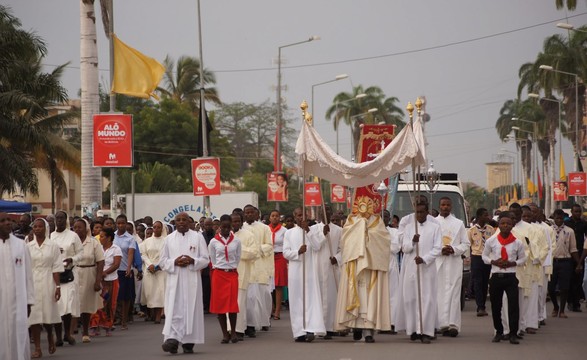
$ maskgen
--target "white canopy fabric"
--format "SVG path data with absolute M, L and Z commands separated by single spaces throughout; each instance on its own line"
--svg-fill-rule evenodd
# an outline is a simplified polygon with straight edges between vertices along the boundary
M 394 175 L 412 164 L 413 159 L 415 166 L 426 165 L 425 157 L 423 131 L 421 121 L 415 121 L 413 130 L 409 125 L 404 127 L 387 147 L 375 159 L 361 163 L 356 163 L 349 161 L 338 155 L 325 142 L 311 125 L 304 121 L 296 145 L 295 151 L 300 157 L 300 166 L 305 166 L 305 173 L 314 175 L 336 184 L 352 187 L 368 186 Z

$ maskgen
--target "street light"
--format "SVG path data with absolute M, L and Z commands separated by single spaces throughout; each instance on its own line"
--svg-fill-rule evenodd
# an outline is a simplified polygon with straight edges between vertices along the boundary
M 306 40 L 298 42 L 288 44 L 278 47 L 278 63 L 277 86 L 277 121 L 276 125 L 277 129 L 277 134 L 276 155 L 275 153 L 276 162 L 274 167 L 274 171 L 281 171 L 281 151 L 282 143 L 281 139 L 282 115 L 282 102 L 281 91 L 282 87 L 281 82 L 282 78 L 281 73 L 281 53 L 283 48 L 289 47 L 317 40 L 321 40 L 319 36 L 312 36 Z M 279 208 L 279 203 L 276 203 L 277 208 Z
M 578 94 L 578 74 L 563 71 L 555 69 L 551 66 L 547 65 L 541 65 L 538 67 L 542 70 L 554 72 L 572 76 L 574 76 L 575 80 L 575 153 L 574 170 L 577 171 L 578 167 L 578 163 L 580 159 L 580 148 L 579 129 Z
M 558 23 L 555 25 L 559 28 L 564 29 L 570 31 L 574 31 L 578 32 L 587 33 L 587 31 L 575 28 L 574 25 L 566 23 Z
M 350 117 L 351 133 L 351 161 L 355 161 L 355 149 L 354 138 L 352 129 L 353 119 L 361 117 L 368 114 L 377 112 L 380 109 L 376 108 L 370 108 L 365 112 L 360 114 L 354 115 Z
M 347 74 L 338 74 L 334 79 L 326 81 L 312 85 L 311 94 L 311 114 L 314 118 L 315 117 L 314 110 L 314 88 L 321 85 L 327 84 L 341 80 L 348 78 L 350 76 Z
M 335 109 L 335 119 L 334 119 L 336 130 L 336 150 L 337 156 L 339 153 L 339 129 L 340 125 L 339 125 L 337 117 L 338 117 L 338 108 L 339 104 L 342 104 L 353 101 L 363 98 L 367 96 L 367 94 L 363 93 L 359 93 L 361 94 L 358 94 L 354 97 L 353 98 L 338 102 L 339 101 L 336 102 Z

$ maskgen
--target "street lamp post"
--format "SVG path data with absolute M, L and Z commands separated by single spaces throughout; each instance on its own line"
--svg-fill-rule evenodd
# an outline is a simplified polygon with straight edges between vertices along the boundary
M 345 79 L 349 77 L 348 74 L 338 74 L 334 79 L 315 84 L 312 85 L 311 92 L 311 114 L 314 118 L 315 117 L 314 108 L 314 88 L 321 85 L 327 84 L 341 80 Z
M 338 106 L 341 104 L 347 103 L 353 101 L 363 98 L 367 96 L 367 94 L 363 93 L 359 93 L 361 94 L 358 94 L 354 97 L 353 98 L 338 102 L 336 102 L 335 111 L 335 117 L 334 122 L 335 120 L 336 134 L 336 150 L 337 156 L 339 153 L 339 129 L 340 125 L 338 119 Z
M 316 40 L 320 40 L 320 36 L 312 36 L 306 40 L 298 42 L 288 44 L 278 47 L 278 63 L 277 86 L 277 132 L 276 156 L 276 163 L 273 171 L 281 171 L 282 166 L 281 163 L 281 156 L 282 140 L 281 142 L 282 133 L 281 129 L 282 125 L 282 100 L 281 91 L 282 87 L 281 64 L 282 63 L 281 56 L 282 49 L 284 48 L 302 44 Z M 277 207 L 279 206 L 279 203 L 276 203 Z
M 535 182 L 535 186 L 538 186 L 538 165 L 537 138 L 537 134 L 536 123 L 531 121 L 516 118 L 512 118 L 512 120 L 515 120 L 524 122 L 533 123 L 534 125 L 534 131 L 528 131 L 515 126 L 512 127 L 512 130 L 516 130 L 516 131 L 528 133 L 532 135 L 534 142 L 533 146 L 534 154 L 534 174 L 533 178 Z M 539 200 L 539 198 L 537 195 L 537 199 Z
M 578 163 L 580 160 L 580 148 L 579 125 L 578 98 L 578 78 L 579 80 L 578 74 L 563 71 L 555 69 L 551 66 L 545 65 L 540 65 L 539 68 L 543 70 L 548 71 L 559 73 L 567 75 L 574 76 L 575 82 L 575 153 L 574 170 L 577 171 L 578 167 Z
M 368 114 L 377 112 L 379 108 L 370 108 L 369 110 L 363 113 L 351 116 L 350 118 L 351 132 L 351 161 L 355 162 L 355 158 L 356 154 L 355 153 L 355 149 L 354 138 L 352 129 L 353 125 L 353 119 L 361 117 Z

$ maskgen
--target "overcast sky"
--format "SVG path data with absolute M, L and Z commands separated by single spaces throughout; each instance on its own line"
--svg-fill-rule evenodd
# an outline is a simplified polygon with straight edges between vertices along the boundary
M 577 26 L 587 23 L 587 5 L 581 0 L 575 12 L 556 11 L 554 0 L 445 0 L 441 1 L 379 0 L 202 0 L 204 65 L 217 74 L 217 88 L 223 102 L 260 103 L 269 99 L 274 101 L 277 75 L 276 59 L 279 46 L 305 40 L 315 34 L 322 40 L 283 49 L 283 82 L 288 88 L 283 94 L 292 110 L 291 115 L 299 118 L 299 104 L 305 99 L 310 102 L 312 85 L 332 79 L 339 74 L 348 73 L 351 78 L 315 88 L 315 126 L 334 149 L 336 140 L 331 121 L 324 120 L 324 113 L 337 93 L 351 90 L 351 85 L 380 86 L 387 96 L 399 97 L 401 108 L 423 94 L 427 99 L 427 111 L 432 117 L 425 130 L 429 143 L 428 154 L 439 172 L 458 172 L 462 180 L 486 186 L 485 163 L 493 161 L 502 147 L 515 153 L 515 144 L 502 144 L 495 130 L 495 124 L 504 101 L 516 97 L 519 67 L 525 62 L 534 61 L 546 36 L 567 33 L 554 25 L 564 20 Z M 168 54 L 175 58 L 183 55 L 198 56 L 197 11 L 196 0 L 114 0 L 114 29 L 119 38 L 140 51 L 161 61 Z M 63 80 L 71 98 L 76 98 L 80 87 L 79 58 L 79 0 L 3 0 L 22 21 L 24 29 L 33 30 L 47 42 L 49 53 L 44 62 L 48 70 L 69 61 Z M 109 84 L 108 44 L 100 20 L 97 20 L 101 84 Z M 350 131 L 344 125 L 339 133 L 341 154 L 350 159 Z M 568 171 L 572 166 L 572 151 L 567 140 L 562 144 Z

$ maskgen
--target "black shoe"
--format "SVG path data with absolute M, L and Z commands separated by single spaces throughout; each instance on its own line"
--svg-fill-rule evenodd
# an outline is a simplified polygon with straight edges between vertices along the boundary
M 450 336 L 450 333 L 448 329 L 444 330 L 443 329 L 441 333 L 443 337 L 447 337 Z
M 580 305 L 578 306 L 573 306 L 571 310 L 573 312 L 582 312 L 581 307 L 580 309 Z
M 237 336 L 238 341 L 244 341 L 244 333 L 237 332 L 236 334 Z
M 248 337 L 252 338 L 256 338 L 256 332 L 254 327 L 250 327 L 248 326 L 245 331 L 244 334 Z
M 327 334 L 322 338 L 325 340 L 331 340 L 333 337 L 335 333 L 333 332 L 327 331 Z
M 496 334 L 492 340 L 493 343 L 499 343 L 503 338 L 503 334 Z
M 424 344 L 429 344 L 431 343 L 431 339 L 432 339 L 430 336 L 426 335 L 422 335 L 421 338 L 421 342 Z
M 194 349 L 194 344 L 182 344 L 183 353 L 194 353 L 193 347 Z
M 477 317 L 481 317 L 488 316 L 488 314 L 486 310 L 485 309 L 481 309 L 477 311 Z
M 55 342 L 55 346 L 58 347 L 62 347 L 64 344 L 63 340 L 58 340 Z
M 304 335 L 296 337 L 294 341 L 297 342 L 306 342 L 306 335 Z
M 458 331 L 456 328 L 450 328 L 448 331 L 449 336 L 452 337 L 457 337 L 459 332 Z
M 353 339 L 356 341 L 358 341 L 362 339 L 362 329 L 353 329 Z
M 368 343 L 374 343 L 375 341 L 373 337 L 371 336 L 366 336 L 365 338 L 365 342 Z
M 179 343 L 177 340 L 173 339 L 168 339 L 162 344 L 162 348 L 164 352 L 168 352 L 174 354 L 176 354 L 178 351 L 178 347 Z
M 268 326 L 264 326 L 260 329 L 263 331 L 269 331 L 269 327 Z
M 539 323 L 539 326 L 546 326 L 546 324 L 545 320 L 541 320 Z
M 312 333 L 308 332 L 305 337 L 305 341 L 307 342 L 311 342 L 314 341 L 315 337 L 314 333 Z
M 419 339 L 420 339 L 420 335 L 414 332 L 415 333 L 413 333 L 410 335 L 410 339 L 411 341 L 415 341 Z
M 509 340 L 510 344 L 518 344 L 520 343 L 516 336 L 510 336 Z

